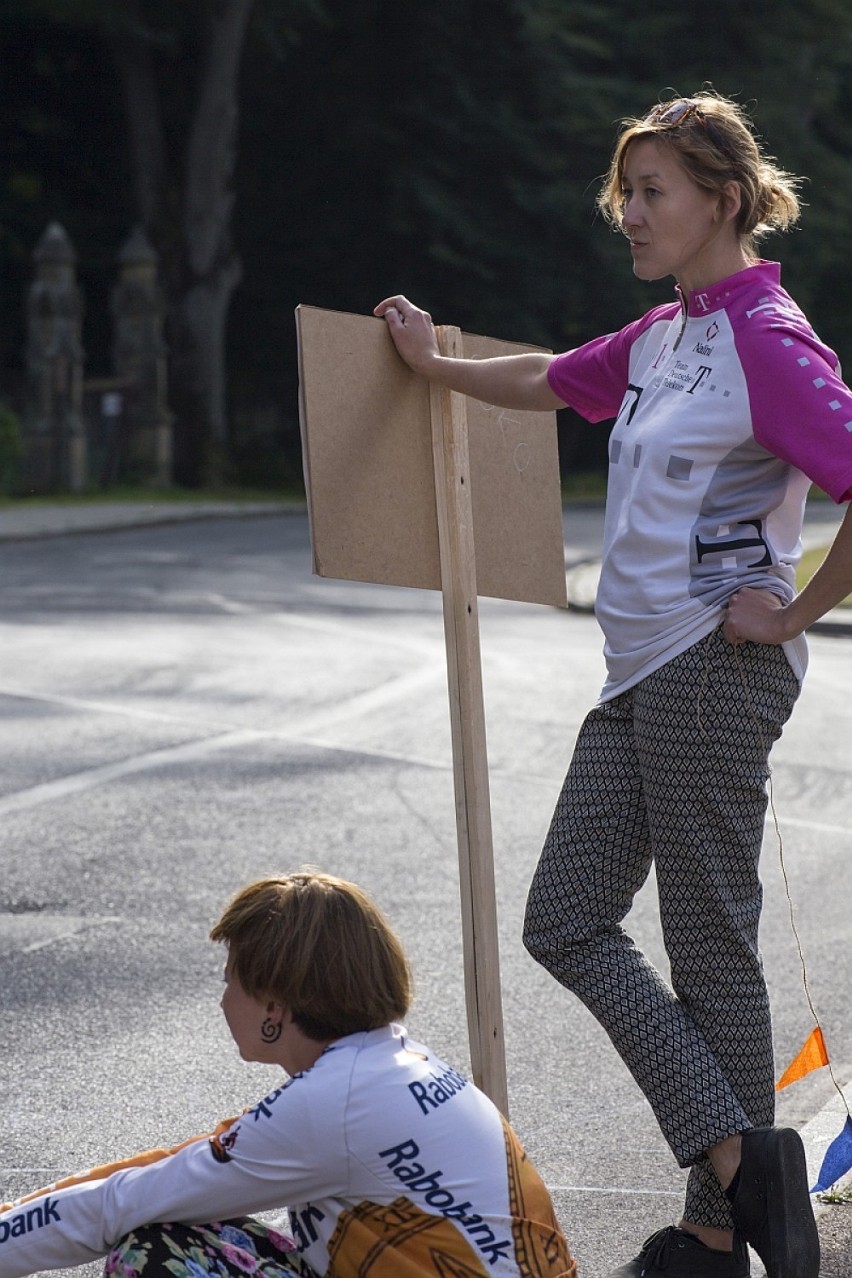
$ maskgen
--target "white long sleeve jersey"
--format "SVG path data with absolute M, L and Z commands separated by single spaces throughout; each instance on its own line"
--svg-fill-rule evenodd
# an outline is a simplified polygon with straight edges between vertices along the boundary
M 14 1204 L 0 1214 L 0 1278 L 89 1262 L 103 1256 L 132 1229 L 154 1222 L 205 1223 L 286 1206 L 299 1252 L 318 1275 L 360 1275 L 371 1278 L 397 1278 L 400 1273 L 434 1278 L 450 1273 L 501 1278 L 573 1278 L 576 1271 L 546 1190 L 511 1129 L 488 1098 L 467 1079 L 412 1041 L 399 1025 L 346 1037 L 333 1043 L 310 1070 L 291 1079 L 214 1136 L 195 1139 L 174 1151 L 153 1151 L 128 1165 L 112 1165 Z

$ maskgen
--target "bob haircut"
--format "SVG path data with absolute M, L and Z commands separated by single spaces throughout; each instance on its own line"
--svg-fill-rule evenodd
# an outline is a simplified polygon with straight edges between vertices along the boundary
M 322 1043 L 356 1032 L 378 1028 L 406 1016 L 411 1000 L 411 973 L 401 944 L 382 914 L 358 886 L 305 867 L 295 873 L 259 880 L 243 888 L 230 902 L 210 932 L 210 939 L 228 944 L 230 969 L 250 997 L 281 1003 L 291 1011 L 295 1023 L 307 1036 Z
M 770 156 L 764 155 L 752 130 L 751 120 L 737 103 L 707 89 L 689 98 L 676 98 L 655 107 L 644 118 L 629 118 L 624 121 L 597 203 L 606 219 L 622 230 L 624 207 L 623 179 L 627 150 L 634 141 L 650 138 L 673 153 L 692 180 L 703 190 L 720 195 L 728 182 L 737 181 L 741 192 L 741 204 L 735 227 L 746 254 L 756 259 L 756 242 L 772 231 L 789 229 L 799 218 L 800 208 L 797 190 L 802 180 L 781 170 Z

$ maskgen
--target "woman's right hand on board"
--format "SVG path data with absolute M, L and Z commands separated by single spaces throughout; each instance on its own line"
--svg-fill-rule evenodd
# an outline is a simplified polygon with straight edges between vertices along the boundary
M 374 309 L 374 315 L 385 320 L 397 350 L 403 360 L 416 372 L 428 376 L 428 367 L 435 360 L 441 357 L 434 328 L 430 314 L 415 305 L 402 295 L 395 295 L 380 302 Z

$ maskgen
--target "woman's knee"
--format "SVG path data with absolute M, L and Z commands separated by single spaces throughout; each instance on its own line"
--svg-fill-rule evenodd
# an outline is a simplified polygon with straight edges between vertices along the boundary
M 594 936 L 597 929 L 552 901 L 549 909 L 527 908 L 522 933 L 522 944 L 533 959 L 567 988 L 572 988 L 573 980 L 581 976 L 587 965 L 590 948 L 594 949 Z
M 555 892 L 551 883 L 544 883 L 540 864 L 529 890 L 526 904 L 522 935 L 524 947 L 534 960 L 551 972 L 559 955 L 564 954 L 571 944 L 571 927 L 568 913 L 559 893 Z
M 548 933 L 544 931 L 537 925 L 532 924 L 529 918 L 525 918 L 522 934 L 522 941 L 526 950 L 535 961 L 546 968 L 548 967 L 548 959 L 553 953 Z
M 139 1274 L 144 1268 L 148 1268 L 148 1274 L 152 1272 L 147 1263 L 152 1251 L 159 1250 L 162 1243 L 164 1226 L 160 1224 L 152 1224 L 139 1227 L 118 1240 L 106 1257 L 103 1273 L 105 1278 L 113 1278 L 117 1275 L 128 1275 Z

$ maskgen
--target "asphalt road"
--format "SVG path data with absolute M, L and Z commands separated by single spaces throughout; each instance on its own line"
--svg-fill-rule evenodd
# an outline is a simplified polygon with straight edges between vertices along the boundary
M 4 543 L 0 554 L 0 1197 L 23 1193 L 66 1171 L 200 1131 L 271 1090 L 270 1071 L 239 1062 L 218 1010 L 222 955 L 205 938 L 229 894 L 251 877 L 308 862 L 362 882 L 394 920 L 414 963 L 417 995 L 409 1026 L 461 1069 L 468 1067 L 441 599 L 431 593 L 313 579 L 303 514 L 219 520 Z M 519 942 L 524 897 L 577 728 L 603 680 L 600 633 L 591 615 L 483 600 L 480 608 L 511 1119 L 549 1185 L 584 1278 L 602 1278 L 653 1230 L 677 1217 L 683 1182 L 640 1094 L 591 1017 L 528 959 Z M 847 916 L 852 880 L 849 640 L 817 634 L 805 692 L 774 757 L 774 801 L 780 833 L 767 826 L 763 947 L 773 1000 L 778 1063 L 792 1058 L 812 1027 L 780 861 L 783 857 L 809 982 L 841 1087 L 852 1079 L 852 967 Z M 825 1069 L 779 1094 L 779 1120 L 803 1128 L 814 1167 L 845 1113 Z M 852 1206 L 825 1215 L 826 1278 L 848 1278 L 852 1270 Z M 651 883 L 634 907 L 630 925 L 641 944 L 664 966 Z M 580 513 L 566 520 L 567 559 L 592 557 L 597 524 Z

